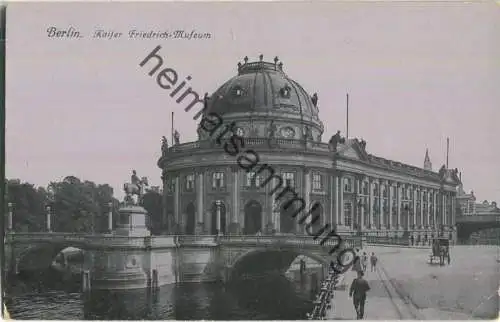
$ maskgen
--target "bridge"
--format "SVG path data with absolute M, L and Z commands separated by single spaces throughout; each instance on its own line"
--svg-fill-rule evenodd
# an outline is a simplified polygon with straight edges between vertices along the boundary
M 456 217 L 457 231 L 457 237 L 459 241 L 467 241 L 470 237 L 472 233 L 477 232 L 481 230 L 492 228 L 500 228 L 500 213 L 493 213 L 489 214 L 465 215 L 467 216 L 461 215 Z
M 238 235 L 218 236 L 201 235 L 191 236 L 166 235 L 162 236 L 122 236 L 114 234 L 82 234 L 51 232 L 37 233 L 24 233 L 8 232 L 5 237 L 5 247 L 6 269 L 12 274 L 32 270 L 48 268 L 57 254 L 66 247 L 74 247 L 84 250 L 84 270 L 91 278 L 92 289 L 122 289 L 145 288 L 149 285 L 161 285 L 184 282 L 221 281 L 225 282 L 241 274 L 258 274 L 269 270 L 286 271 L 294 259 L 299 255 L 304 255 L 321 263 L 326 271 L 330 262 L 338 253 L 340 249 L 332 255 L 331 250 L 336 247 L 338 242 L 336 238 L 326 239 L 293 235 L 247 236 Z M 361 238 L 347 235 L 342 237 L 341 249 L 358 246 Z

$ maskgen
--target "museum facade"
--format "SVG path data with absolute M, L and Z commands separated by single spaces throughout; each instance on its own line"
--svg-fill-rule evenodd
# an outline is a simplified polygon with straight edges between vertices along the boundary
M 178 136 L 174 145 L 169 147 L 164 143 L 158 165 L 162 170 L 164 207 L 163 212 L 163 223 L 170 233 L 187 234 L 304 234 L 304 226 L 296 215 L 297 205 L 292 199 L 302 198 L 313 216 L 319 218 L 313 225 L 319 228 L 327 224 L 341 232 L 363 232 L 388 236 L 401 236 L 406 232 L 421 238 L 429 238 L 445 231 L 455 236 L 456 195 L 459 182 L 458 171 L 444 167 L 434 172 L 427 152 L 423 168 L 413 166 L 368 154 L 365 141 L 354 138 L 345 138 L 338 132 L 325 143 L 322 138 L 324 127 L 319 117 L 318 95 L 307 93 L 302 86 L 285 74 L 282 64 L 277 57 L 271 62 L 264 61 L 261 54 L 259 61 L 238 63 L 237 74 L 204 100 L 205 107 L 198 128 L 198 141 L 181 143 Z

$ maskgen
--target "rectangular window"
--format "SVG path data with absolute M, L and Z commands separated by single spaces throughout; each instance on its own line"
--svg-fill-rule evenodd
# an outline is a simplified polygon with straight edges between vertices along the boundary
M 246 176 L 246 181 L 245 183 L 246 187 L 253 187 L 255 188 L 260 186 L 260 177 L 257 173 L 250 171 L 252 172 L 248 172 Z
M 317 190 L 322 191 L 323 189 L 323 177 L 321 174 L 315 173 L 317 174 L 313 174 L 313 190 Z
M 344 222 L 345 226 L 351 226 L 352 224 L 352 204 L 349 202 L 345 202 L 344 205 Z
M 295 182 L 294 177 L 295 179 L 295 174 L 291 172 L 284 172 L 283 175 L 284 185 L 290 187 L 295 187 Z
M 185 186 L 185 190 L 188 191 L 193 191 L 194 189 L 194 174 L 190 174 L 186 176 Z
M 167 189 L 168 193 L 174 193 L 175 191 L 175 183 L 174 179 L 169 179 L 167 182 Z
M 368 183 L 364 181 L 362 183 L 362 194 L 365 195 L 369 195 Z
M 212 176 L 212 188 L 214 189 L 218 189 L 223 188 L 225 183 L 224 180 L 224 173 L 222 172 L 214 172 Z
M 387 186 L 385 185 L 380 186 L 382 187 L 382 193 L 384 198 L 388 198 L 388 193 Z
M 353 179 L 351 178 L 344 178 L 344 192 L 353 192 Z

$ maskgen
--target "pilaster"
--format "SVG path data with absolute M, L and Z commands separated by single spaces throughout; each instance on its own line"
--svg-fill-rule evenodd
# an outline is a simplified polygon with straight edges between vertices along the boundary
M 174 214 L 176 225 L 179 225 L 180 221 L 180 191 L 182 187 L 181 188 L 180 182 L 180 178 L 178 174 L 175 175 L 174 183 L 175 181 L 174 188 Z
M 395 187 L 394 189 L 394 184 L 392 181 L 388 181 L 388 198 L 389 214 L 388 218 L 389 224 L 388 226 L 391 230 L 393 227 L 393 198 Z
M 345 221 L 344 218 L 345 214 L 344 205 L 344 185 L 343 178 L 344 180 L 344 175 L 341 173 L 339 177 L 339 197 L 340 201 L 339 208 L 340 211 L 339 212 L 340 225 L 344 225 Z
M 386 228 L 385 227 L 384 208 L 383 187 L 385 180 L 380 180 L 380 178 L 378 182 L 379 184 L 379 227 L 377 228 L 382 229 Z
M 368 178 L 369 194 L 369 209 L 370 223 L 370 227 L 371 229 L 375 229 L 377 228 L 374 221 L 374 201 L 375 203 L 374 196 L 374 179 L 370 177 Z
M 403 184 L 402 184 L 398 182 L 396 185 L 397 185 L 397 229 L 399 230 L 403 230 L 401 218 L 402 206 L 402 194 Z

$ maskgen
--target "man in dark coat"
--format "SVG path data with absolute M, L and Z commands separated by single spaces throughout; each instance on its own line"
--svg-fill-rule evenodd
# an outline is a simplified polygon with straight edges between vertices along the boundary
M 363 275 L 364 275 L 363 271 L 358 271 L 358 277 L 354 279 L 350 287 L 349 296 L 353 298 L 353 302 L 357 315 L 357 319 L 363 319 L 364 315 L 364 309 L 366 298 L 366 294 L 370 289 L 370 287 L 365 279 L 363 279 Z

